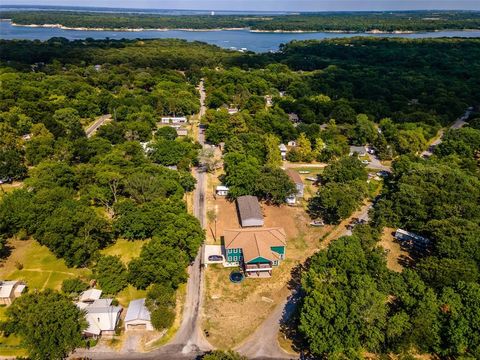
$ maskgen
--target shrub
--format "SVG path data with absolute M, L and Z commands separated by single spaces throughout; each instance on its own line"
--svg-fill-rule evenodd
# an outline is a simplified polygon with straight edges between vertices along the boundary
M 65 279 L 62 284 L 62 291 L 66 294 L 79 293 L 86 290 L 88 288 L 88 284 L 82 281 L 82 280 L 78 278 L 75 278 L 71 279 Z

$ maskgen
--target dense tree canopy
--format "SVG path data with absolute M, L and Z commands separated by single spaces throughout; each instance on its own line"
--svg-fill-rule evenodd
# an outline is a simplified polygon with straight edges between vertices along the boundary
M 6 311 L 6 320 L 0 324 L 4 334 L 8 335 L 13 334 L 21 336 L 23 342 L 28 350 L 30 359 L 55 359 L 60 360 L 66 358 L 72 350 L 82 345 L 82 330 L 86 329 L 87 325 L 84 315 L 70 299 L 60 294 L 50 290 L 45 290 L 44 292 L 27 294 L 16 300 Z

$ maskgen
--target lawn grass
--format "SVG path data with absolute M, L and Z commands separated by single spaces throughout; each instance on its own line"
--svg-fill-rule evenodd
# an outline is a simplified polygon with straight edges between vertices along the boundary
M 138 257 L 140 254 L 142 246 L 148 242 L 148 240 L 135 240 L 135 241 L 123 239 L 118 239 L 114 244 L 100 251 L 102 255 L 120 256 L 120 259 L 126 264 L 132 259 Z
M 131 285 L 129 284 L 126 288 L 119 292 L 115 297 L 123 307 L 127 308 L 130 302 L 131 301 L 136 299 L 145 298 L 146 296 L 147 291 L 145 290 L 140 290 L 135 288 Z
M 88 269 L 71 268 L 67 267 L 63 259 L 57 259 L 47 247 L 40 245 L 36 240 L 10 240 L 9 245 L 12 249 L 10 256 L 4 261 L 3 265 L 0 269 L 0 279 L 11 280 L 20 280 L 25 282 L 30 290 L 41 290 L 49 288 L 51 289 L 60 290 L 62 282 L 66 279 L 79 277 L 84 279 L 88 279 L 92 272 Z

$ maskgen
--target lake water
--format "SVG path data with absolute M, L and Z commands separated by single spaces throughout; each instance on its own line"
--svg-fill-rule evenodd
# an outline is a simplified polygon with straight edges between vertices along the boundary
M 322 39 L 361 36 L 386 37 L 421 38 L 456 37 L 480 37 L 480 30 L 462 31 L 448 31 L 426 32 L 407 34 L 378 34 L 356 33 L 331 33 L 325 32 L 303 33 L 260 33 L 247 30 L 190 31 L 173 30 L 163 31 L 137 31 L 133 32 L 123 31 L 68 30 L 56 28 L 27 27 L 23 26 L 13 26 L 10 21 L 2 20 L 0 24 L 0 39 L 9 39 L 47 40 L 53 37 L 62 37 L 72 40 L 89 38 L 100 39 L 130 39 L 179 38 L 191 41 L 200 41 L 226 48 L 246 49 L 256 52 L 265 52 L 278 50 L 280 44 L 295 40 Z

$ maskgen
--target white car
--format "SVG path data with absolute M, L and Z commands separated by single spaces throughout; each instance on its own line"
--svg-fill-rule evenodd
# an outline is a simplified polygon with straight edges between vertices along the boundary
M 366 164 L 365 165 L 369 164 L 369 161 L 367 160 L 362 160 L 362 164 Z

